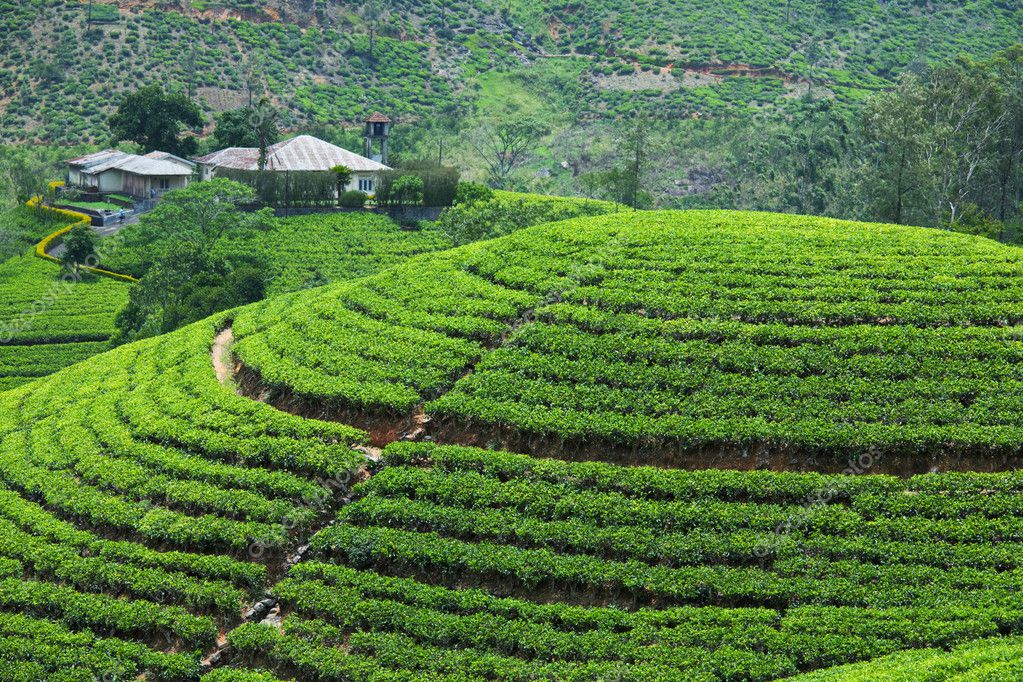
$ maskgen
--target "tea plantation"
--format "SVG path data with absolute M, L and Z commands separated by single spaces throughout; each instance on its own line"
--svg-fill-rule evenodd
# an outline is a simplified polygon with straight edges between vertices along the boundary
M 0 607 L 18 615 L 5 621 L 3 660 L 22 674 L 15 679 L 131 679 L 146 671 L 161 679 L 195 679 L 201 652 L 216 645 L 219 629 L 240 621 L 242 609 L 265 590 L 268 578 L 266 563 L 295 548 L 297 535 L 314 525 L 332 502 L 329 490 L 316 479 L 346 481 L 362 460 L 349 446 L 363 436 L 347 426 L 298 419 L 238 396 L 216 382 L 208 354 L 216 324 L 212 321 L 162 338 L 111 351 L 35 384 L 0 394 L 0 517 L 4 580 L 0 590 Z
M 294 299 L 278 299 L 237 316 L 238 356 L 269 385 L 311 400 L 401 413 L 422 404 L 437 428 L 486 433 L 515 448 L 528 447 L 527 436 L 542 436 L 558 445 L 648 446 L 674 452 L 702 448 L 716 452 L 816 452 L 839 462 L 868 448 L 921 458 L 924 471 L 939 453 L 976 456 L 992 466 L 1019 453 L 1023 429 L 1018 402 L 1023 290 L 1015 285 L 1023 273 L 1023 251 L 963 235 L 919 229 L 751 213 L 659 212 L 612 215 L 527 229 L 504 238 L 414 260 L 372 278 Z
M 82 279 L 64 274 L 60 267 L 26 253 L 0 263 L 0 392 L 57 371 L 108 349 L 115 330 L 115 317 L 128 301 L 129 286 L 123 282 L 91 275 Z M 283 218 L 256 243 L 227 238 L 219 247 L 236 256 L 252 255 L 266 263 L 270 295 L 354 279 L 379 272 L 413 255 L 450 248 L 451 240 L 436 230 L 404 231 L 384 215 L 360 214 L 326 214 Z M 104 265 L 120 272 L 132 273 L 132 261 L 115 249 L 105 249 Z M 32 244 L 61 226 L 25 219 L 32 227 Z
M 355 500 L 341 511 L 336 525 L 313 536 L 311 559 L 298 565 L 272 590 L 290 613 L 281 628 L 245 624 L 229 637 L 245 661 L 293 671 L 299 679 L 371 679 L 387 670 L 399 679 L 487 679 L 768 680 L 906 649 L 927 649 L 902 657 L 905 665 L 943 657 L 932 649 L 1021 629 L 1011 523 L 999 518 L 1004 501 L 1022 502 L 1017 475 L 928 475 L 910 479 L 712 471 L 688 472 L 569 463 L 474 449 L 397 443 L 385 450 L 383 470 L 355 489 Z M 828 501 L 813 507 L 804 502 L 827 490 Z M 1019 641 L 1009 640 L 1001 649 L 1015 654 L 1018 667 Z M 986 645 L 977 649 L 974 665 L 985 662 Z M 851 673 L 807 679 L 855 679 Z M 987 498 L 976 493 L 987 484 L 995 488 Z
M 90 277 L 79 281 L 71 276 L 64 276 L 59 266 L 28 254 L 12 258 L 0 264 L 0 391 L 20 385 L 38 377 L 47 375 L 105 350 L 114 331 L 114 315 L 128 300 L 128 288 L 125 283 L 106 278 Z
M 190 93 L 211 112 L 244 106 L 255 83 L 257 95 L 265 88 L 285 110 L 287 127 L 351 125 L 376 110 L 411 121 L 457 107 L 466 112 L 479 104 L 483 121 L 496 114 L 479 89 L 481 72 L 505 73 L 540 102 L 541 113 L 583 118 L 624 116 L 640 108 L 665 117 L 785 110 L 812 84 L 851 108 L 867 94 L 892 82 L 904 69 L 965 54 L 982 59 L 1023 40 L 1023 9 L 1015 2 L 980 0 L 969 3 L 859 0 L 715 1 L 652 0 L 634 3 L 627 13 L 608 0 L 538 2 L 482 0 L 467 2 L 394 0 L 372 43 L 359 4 L 276 0 L 265 3 L 229 0 L 166 3 L 50 0 L 3 0 L 0 4 L 0 126 L 5 140 L 75 143 L 106 140 L 105 119 L 125 92 L 156 82 Z
M 319 680 L 1014 680 L 1023 659 L 1023 476 L 1013 467 L 1021 440 L 1018 408 L 1023 251 L 981 239 L 920 229 L 765 214 L 714 212 L 628 212 L 526 228 L 498 239 L 416 256 L 373 276 L 277 297 L 102 354 L 0 396 L 0 679 L 230 681 Z M 646 466 L 663 454 L 736 451 L 782 450 L 797 463 L 767 468 Z M 421 426 L 377 450 L 354 420 Z M 924 473 L 901 476 L 882 473 L 890 455 L 924 463 Z M 938 451 L 960 455 L 958 466 L 927 473 Z M 228 331 L 234 333 L 225 376 L 214 369 Z M 470 446 L 474 439 L 509 448 Z

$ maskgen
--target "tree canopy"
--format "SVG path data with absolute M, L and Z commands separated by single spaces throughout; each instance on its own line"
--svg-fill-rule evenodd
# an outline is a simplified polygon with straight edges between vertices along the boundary
M 145 153 L 158 150 L 181 156 L 193 155 L 197 149 L 197 143 L 194 137 L 181 135 L 187 130 L 194 130 L 203 124 L 203 118 L 199 107 L 185 95 L 180 93 L 166 93 L 160 85 L 150 85 L 125 96 L 117 110 L 109 119 L 108 125 L 115 141 L 132 141 L 143 147 Z

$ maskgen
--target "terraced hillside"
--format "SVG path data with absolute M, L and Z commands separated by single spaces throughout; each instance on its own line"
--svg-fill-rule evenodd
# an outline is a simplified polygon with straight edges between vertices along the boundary
M 81 280 L 64 276 L 59 266 L 27 254 L 0 263 L 0 392 L 60 370 L 105 350 L 115 330 L 114 317 L 128 300 L 128 287 L 124 282 L 94 276 Z
M 222 629 L 241 622 L 243 610 L 263 594 L 270 576 L 268 566 L 278 567 L 335 502 L 329 482 L 343 489 L 363 459 L 348 446 L 363 439 L 356 429 L 295 418 L 238 396 L 216 382 L 209 356 L 215 321 L 119 349 L 28 386 L 0 394 L 0 554 L 4 578 L 0 591 L 0 608 L 16 615 L 3 619 L 3 670 L 17 670 L 17 679 L 131 679 L 146 671 L 158 679 L 185 680 L 198 677 L 200 656 L 216 647 Z
M 298 679 L 402 679 L 711 680 L 770 680 L 908 649 L 914 650 L 863 668 L 812 676 L 807 679 L 890 679 L 868 673 L 902 670 L 911 681 L 913 671 L 964 670 L 1004 660 L 1017 661 L 989 679 L 1008 680 L 1019 665 L 1019 639 L 995 640 L 963 649 L 956 660 L 934 650 L 980 638 L 1021 631 L 1013 522 L 998 518 L 1003 502 L 1020 503 L 1018 475 L 926 475 L 907 480 L 876 476 L 673 471 L 570 463 L 474 449 L 402 443 L 385 450 L 382 470 L 355 490 L 355 500 L 343 508 L 336 524 L 313 537 L 309 556 L 272 589 L 284 608 L 283 626 L 246 624 L 229 635 L 237 660 L 290 673 Z
M 624 462 L 791 467 L 793 456 L 813 467 L 838 466 L 868 450 L 888 457 L 886 466 L 922 472 L 934 466 L 999 468 L 1018 461 L 1022 433 L 1018 400 L 1020 344 L 1022 251 L 985 240 L 930 230 L 748 213 L 655 212 L 582 219 L 518 232 L 505 238 L 421 258 L 352 285 L 272 301 L 236 316 L 237 355 L 262 385 L 276 391 L 280 404 L 304 405 L 343 415 L 355 410 L 391 416 L 425 410 L 433 436 L 473 444 L 500 443 L 521 451 L 592 455 L 595 448 Z
M 394 0 L 369 41 L 370 22 L 360 4 L 280 0 L 264 3 L 235 0 L 173 2 L 44 0 L 5 0 L 0 5 L 0 127 L 6 140 L 79 143 L 106 140 L 105 117 L 125 90 L 153 83 L 167 84 L 199 96 L 211 112 L 234 108 L 248 102 L 250 84 L 263 82 L 286 111 L 289 126 L 350 124 L 378 109 L 410 121 L 457 106 L 491 108 L 486 91 L 493 75 L 544 113 L 597 118 L 627 114 L 639 108 L 670 117 L 783 110 L 812 84 L 849 106 L 888 83 L 909 66 L 952 59 L 960 53 L 982 59 L 1023 40 L 1023 11 L 1017 3 L 980 0 L 971 3 L 855 0 L 823 3 L 812 0 L 653 1 L 637 3 L 626 12 L 607 0 L 561 2 Z M 90 9 L 102 23 L 88 23 Z
M 957 464 L 1007 468 L 1016 460 L 1014 395 L 1019 250 L 954 234 L 773 215 L 695 212 L 610 215 L 530 228 L 497 240 L 421 256 L 372 277 L 276 298 L 95 357 L 0 397 L 0 670 L 23 680 L 137 679 L 218 682 L 248 680 L 667 680 L 886 679 L 1014 679 L 1023 635 L 1022 478 L 1018 471 L 881 475 L 891 453 L 931 466 L 930 446 L 971 455 Z M 716 448 L 783 448 L 792 467 L 847 468 L 841 473 L 634 466 L 669 451 L 713 463 L 703 430 L 617 441 L 597 428 L 606 414 L 570 400 L 648 380 L 647 372 L 683 378 L 693 365 L 712 389 L 734 380 L 764 413 L 704 416 L 701 426 L 724 434 Z M 571 407 L 587 434 L 537 432 L 520 440 L 540 456 L 469 447 L 463 441 L 510 438 L 514 424 L 437 405 L 474 396 L 464 385 L 493 372 L 527 337 L 559 326 L 594 362 L 563 389 L 551 378 L 520 400 L 549 394 L 546 410 Z M 611 413 L 647 420 L 644 383 Z M 840 422 L 836 412 L 891 405 L 891 415 Z M 792 380 L 773 400 L 741 382 Z M 630 335 L 578 320 L 631 320 Z M 661 413 L 685 416 L 697 407 L 664 399 Z M 783 401 L 800 406 L 800 412 L 775 421 Z M 504 415 L 524 409 L 486 396 Z M 857 386 L 855 399 L 838 400 L 844 382 Z M 812 385 L 828 399 L 813 401 L 798 389 Z M 689 346 L 695 343 L 717 361 L 703 364 Z M 379 451 L 369 440 L 405 437 Z M 953 410 L 950 400 L 977 391 Z M 671 335 L 711 328 L 713 335 Z
M 129 286 L 123 282 L 99 277 L 76 278 L 64 275 L 58 266 L 26 254 L 0 263 L 0 392 L 55 372 L 108 349 L 115 330 L 115 317 L 128 301 Z M 370 214 L 322 214 L 281 219 L 257 240 L 243 241 L 228 235 L 218 247 L 237 258 L 251 257 L 257 262 L 266 262 L 269 294 L 282 293 L 335 282 L 342 282 L 373 274 L 413 255 L 441 250 L 451 246 L 450 240 L 437 230 L 403 231 L 386 216 Z M 121 273 L 141 275 L 129 249 L 105 248 L 103 265 Z M 58 230 L 60 225 L 44 224 L 35 239 Z M 128 246 L 134 245 L 130 227 L 121 237 Z M 153 251 L 152 242 L 138 248 Z

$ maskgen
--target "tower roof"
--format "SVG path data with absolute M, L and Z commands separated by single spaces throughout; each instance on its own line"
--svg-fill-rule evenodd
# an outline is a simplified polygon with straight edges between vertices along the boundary
M 365 121 L 368 123 L 391 123 L 391 119 L 379 112 L 375 112 Z

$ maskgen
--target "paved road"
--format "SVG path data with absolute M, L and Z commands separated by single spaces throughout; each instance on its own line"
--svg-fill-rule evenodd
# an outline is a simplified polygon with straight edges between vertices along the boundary
M 116 223 L 99 227 L 93 226 L 93 231 L 101 238 L 112 236 L 127 226 L 138 222 L 139 217 L 138 214 L 133 214 L 125 219 L 123 223 Z M 65 251 L 63 242 L 49 249 L 48 255 L 57 258 L 61 258 Z

